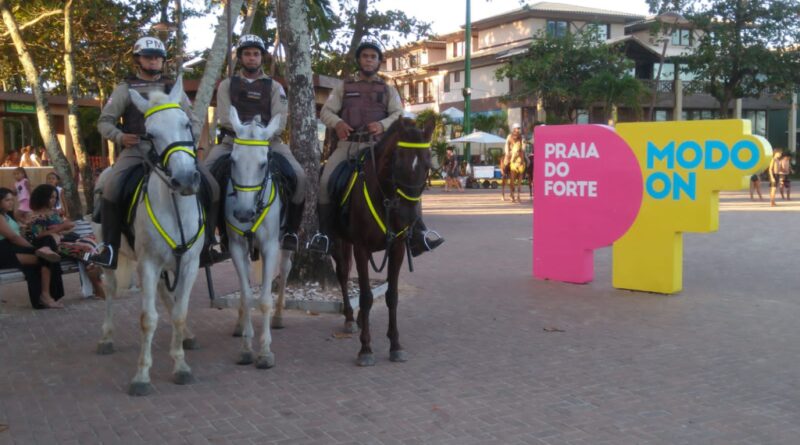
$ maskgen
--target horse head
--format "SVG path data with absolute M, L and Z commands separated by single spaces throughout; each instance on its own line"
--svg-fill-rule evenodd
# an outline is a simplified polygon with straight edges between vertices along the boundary
M 185 196 L 196 194 L 199 190 L 201 179 L 196 163 L 196 154 L 189 116 L 184 112 L 180 105 L 183 95 L 182 79 L 180 76 L 168 95 L 158 91 L 149 92 L 149 100 L 143 98 L 136 90 L 129 90 L 132 102 L 144 115 L 147 134 L 144 138 L 150 142 L 151 148 L 147 155 L 149 162 L 166 176 L 167 185 L 174 190 Z
M 269 141 L 275 137 L 280 125 L 280 116 L 276 115 L 272 117 L 268 125 L 263 127 L 258 115 L 250 122 L 246 124 L 242 123 L 235 108 L 231 106 L 230 113 L 230 120 L 236 136 L 231 154 L 231 185 L 236 198 L 232 213 L 237 220 L 243 223 L 253 222 L 257 215 L 257 209 L 263 197 L 269 195 L 271 191 L 267 189 L 270 177 L 269 170 Z
M 380 157 L 378 171 L 381 178 L 391 181 L 390 187 L 399 190 L 399 194 L 414 198 L 418 198 L 422 193 L 426 184 L 427 176 L 432 165 L 431 160 L 430 140 L 435 126 L 435 121 L 432 117 L 424 123 L 422 129 L 418 128 L 413 119 L 405 118 L 400 118 L 388 130 L 381 143 L 384 149 Z

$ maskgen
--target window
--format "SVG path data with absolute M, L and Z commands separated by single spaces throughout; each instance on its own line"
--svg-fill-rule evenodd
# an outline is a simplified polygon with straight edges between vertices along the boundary
M 743 119 L 747 119 L 751 121 L 752 128 L 753 134 L 760 135 L 758 136 L 766 137 L 766 122 L 767 118 L 765 110 L 743 110 L 742 117 Z
M 679 29 L 674 31 L 673 30 L 671 43 L 675 46 L 691 46 L 691 42 L 690 40 L 691 34 L 690 30 L 683 29 Z
M 461 81 L 460 78 L 461 71 L 457 71 L 453 72 L 453 81 L 454 83 L 458 83 Z
M 443 82 L 443 88 L 445 93 L 450 92 L 450 74 L 448 73 L 444 75 Z
M 547 35 L 551 37 L 563 37 L 567 35 L 569 27 L 569 22 L 561 21 L 547 20 Z
M 655 113 L 654 120 L 660 122 L 667 121 L 668 119 L 668 111 L 666 110 L 655 110 Z
M 418 65 L 418 58 L 417 54 L 409 54 L 408 58 L 409 62 L 409 67 L 412 68 L 417 67 Z
M 597 40 L 603 42 L 609 39 L 610 35 L 610 24 L 598 24 L 594 23 L 589 25 L 589 29 L 595 34 Z
M 465 42 L 463 41 L 459 41 L 457 42 L 453 42 L 452 47 L 453 47 L 452 56 L 453 58 L 461 56 L 465 54 Z

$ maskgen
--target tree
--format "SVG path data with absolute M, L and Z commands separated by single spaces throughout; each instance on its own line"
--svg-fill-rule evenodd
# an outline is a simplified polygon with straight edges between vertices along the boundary
M 574 121 L 577 110 L 584 108 L 589 104 L 581 90 L 582 85 L 600 73 L 608 73 L 617 78 L 621 78 L 631 64 L 620 49 L 597 41 L 596 34 L 589 26 L 585 30 L 560 37 L 549 36 L 539 32 L 526 53 L 514 57 L 505 65 L 496 71 L 496 78 L 500 80 L 507 78 L 523 81 L 524 87 L 519 92 L 506 96 L 505 100 L 533 96 L 541 99 L 547 112 L 547 123 L 561 123 Z
M 24 69 L 26 79 L 33 92 L 40 133 L 51 161 L 56 171 L 62 178 L 66 201 L 72 218 L 80 218 L 83 212 L 80 200 L 77 193 L 77 188 L 72 174 L 72 170 L 55 136 L 47 99 L 44 95 L 42 84 L 42 79 L 27 48 L 26 44 L 21 35 L 19 27 L 13 14 L 6 0 L 0 0 L 0 11 L 5 25 L 13 41 L 20 62 Z
M 286 77 L 289 101 L 289 124 L 291 131 L 291 140 L 290 145 L 297 160 L 302 166 L 307 177 L 306 196 L 306 203 L 301 232 L 308 234 L 314 233 L 317 226 L 317 215 L 316 208 L 320 163 L 315 100 L 311 59 L 311 40 L 307 25 L 308 19 L 304 6 L 305 0 L 278 0 L 277 10 L 278 26 L 287 55 Z M 302 250 L 296 253 L 291 279 L 302 282 L 310 280 L 324 282 L 326 276 L 332 270 L 328 259 L 306 250 Z
M 720 117 L 729 117 L 731 102 L 736 99 L 747 97 L 758 97 L 766 92 L 790 92 L 800 81 L 800 59 L 796 46 L 800 38 L 800 24 L 797 19 L 800 15 L 800 3 L 795 0 L 766 0 L 762 1 L 744 0 L 694 0 L 688 2 L 683 12 L 698 30 L 694 35 L 697 42 L 693 53 L 684 58 L 685 66 L 684 71 L 693 73 L 697 78 L 704 81 L 704 90 L 719 101 Z
M 581 86 L 581 90 L 588 103 L 601 103 L 603 108 L 604 116 L 604 122 L 608 122 L 612 117 L 612 111 L 615 107 L 624 106 L 632 108 L 636 111 L 637 116 L 641 118 L 641 103 L 649 94 L 647 90 L 639 80 L 626 73 L 621 77 L 609 72 L 601 72 L 587 81 Z

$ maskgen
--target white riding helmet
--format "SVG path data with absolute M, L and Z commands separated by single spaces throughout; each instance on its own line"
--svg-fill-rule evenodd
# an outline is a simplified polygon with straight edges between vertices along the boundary
M 152 37 L 142 37 L 135 42 L 133 49 L 133 55 L 136 56 L 142 55 L 153 56 L 159 56 L 165 59 L 167 55 L 164 44 L 159 39 Z
M 237 51 L 237 55 L 241 56 L 241 51 L 246 48 L 257 48 L 261 50 L 262 55 L 266 53 L 266 46 L 264 42 L 261 38 L 256 35 L 250 34 L 245 34 L 240 37 L 238 43 L 236 51 Z

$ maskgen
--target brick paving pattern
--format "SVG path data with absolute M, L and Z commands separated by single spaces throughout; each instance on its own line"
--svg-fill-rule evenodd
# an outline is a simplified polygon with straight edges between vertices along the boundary
M 684 292 L 668 297 L 612 289 L 609 248 L 596 252 L 596 281 L 582 286 L 534 280 L 531 276 L 531 201 L 521 205 L 500 202 L 497 190 L 446 194 L 437 189 L 425 196 L 428 225 L 442 232 L 448 241 L 435 253 L 416 258 L 414 275 L 403 270 L 399 315 L 400 338 L 411 359 L 406 364 L 389 363 L 385 305 L 380 300 L 373 308 L 373 345 L 378 363 L 370 369 L 354 366 L 359 339 L 332 337 L 344 322 L 341 316 L 287 311 L 284 329 L 272 333 L 277 366 L 269 371 L 235 364 L 240 340 L 231 337 L 237 311 L 209 309 L 203 274 L 198 275 L 188 320 L 202 348 L 186 353 L 198 382 L 184 387 L 171 383 L 172 361 L 168 354 L 170 327 L 162 308 L 153 347 L 152 395 L 138 399 L 125 394 L 139 354 L 138 295 L 124 295 L 116 305 L 115 355 L 95 356 L 104 303 L 79 299 L 75 275 L 67 278 L 66 310 L 31 311 L 22 285 L 0 287 L 5 314 L 0 315 L 0 423 L 9 427 L 0 433 L 0 444 L 125 444 L 129 443 L 206 444 L 574 444 L 800 444 L 800 299 L 795 257 L 800 236 L 800 205 L 782 202 L 776 210 L 738 194 L 723 195 L 720 232 L 684 236 Z M 218 294 L 237 288 L 229 261 L 214 268 Z

